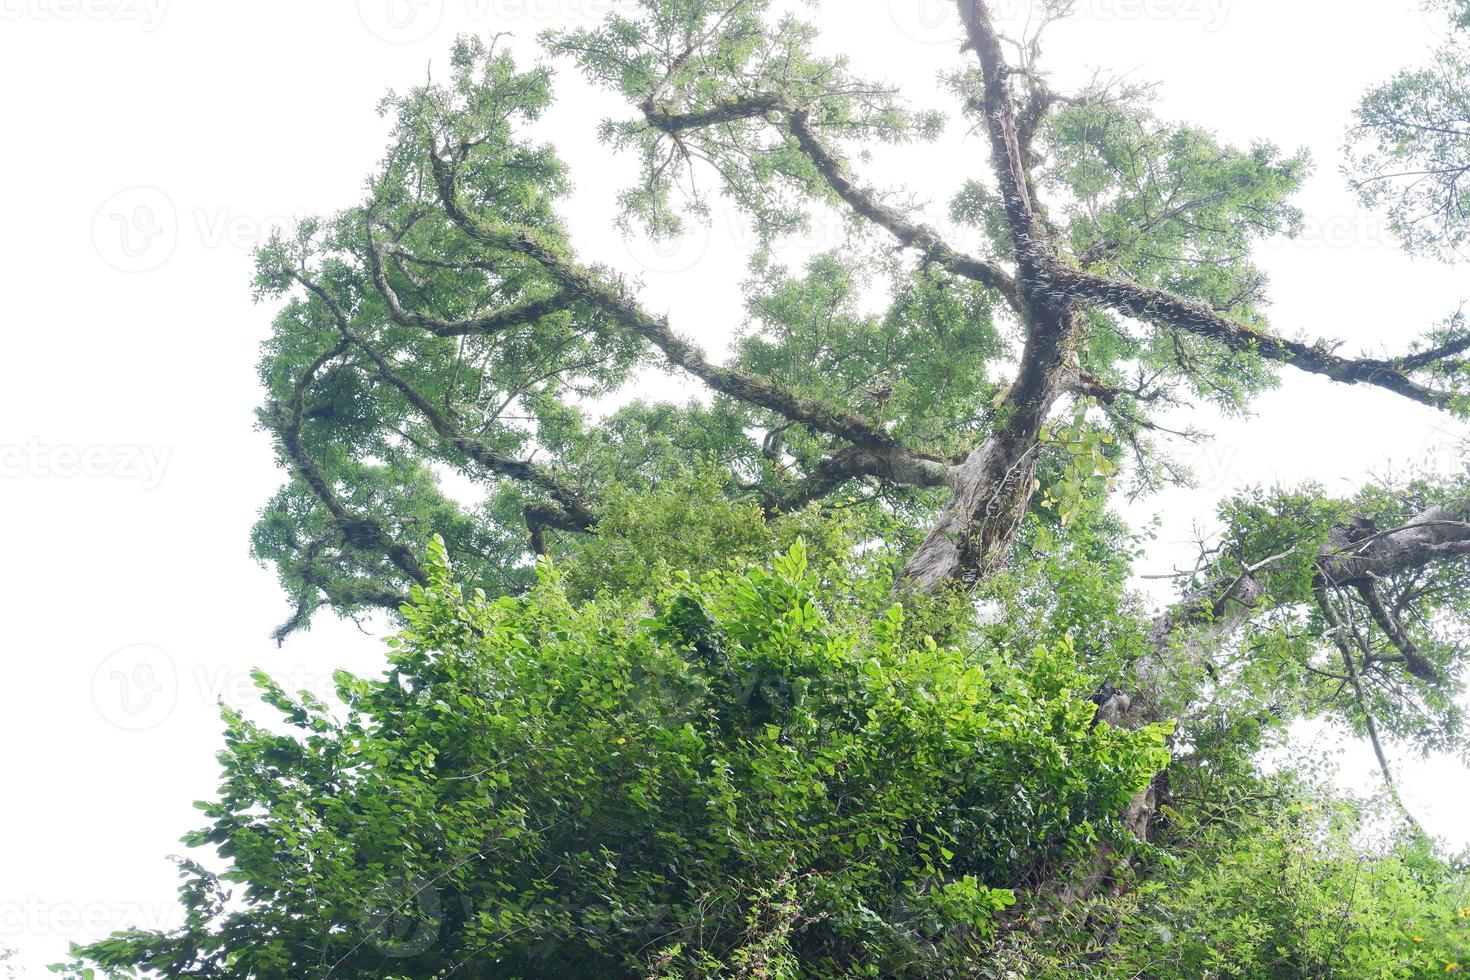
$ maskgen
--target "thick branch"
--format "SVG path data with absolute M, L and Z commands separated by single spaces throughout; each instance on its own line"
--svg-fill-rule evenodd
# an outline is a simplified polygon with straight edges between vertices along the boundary
M 798 510 L 815 500 L 822 499 L 850 480 L 866 476 L 876 476 L 893 484 L 918 487 L 936 487 L 945 485 L 951 469 L 951 465 L 905 452 L 880 452 L 862 447 L 848 447 L 823 460 L 791 491 L 767 507 L 774 512 Z
M 443 412 L 438 409 L 424 396 L 394 372 L 392 364 L 373 346 L 355 332 L 340 304 L 330 292 L 304 275 L 292 270 L 291 275 L 324 303 L 331 313 L 342 335 L 363 351 L 377 368 L 384 381 L 400 392 L 429 422 L 439 436 L 457 451 L 491 472 L 536 486 L 550 494 L 559 504 L 569 520 L 579 525 L 577 529 L 583 530 L 596 524 L 596 517 L 580 494 L 563 485 L 550 474 L 532 463 L 504 455 L 464 432 Z
M 1417 647 L 1397 617 L 1384 602 L 1375 580 L 1370 579 L 1356 587 L 1373 619 L 1399 651 L 1409 672 L 1420 679 L 1432 683 L 1438 682 L 1440 677 L 1438 672 Z
M 300 434 L 305 392 L 322 366 L 345 350 L 348 342 L 344 339 L 336 348 L 318 358 L 296 383 L 288 406 L 273 405 L 275 427 L 285 456 L 298 476 L 313 492 L 327 510 L 345 540 L 352 546 L 369 548 L 388 557 L 403 573 L 421 585 L 427 585 L 428 579 L 414 554 L 391 536 L 383 526 L 371 518 L 358 517 L 346 507 L 306 450 Z
M 988 5 L 984 0 L 956 0 L 967 35 L 966 48 L 977 53 L 981 67 L 982 93 L 979 103 L 974 106 L 984 117 L 990 142 L 993 168 L 996 174 L 1012 239 L 1023 268 L 1028 262 L 1045 256 L 1034 254 L 1049 238 L 1039 225 L 1030 193 L 1030 184 L 1017 111 L 1006 83 L 1012 71 L 1006 61 L 1000 37 L 992 22 Z
M 1421 354 L 1398 360 L 1342 358 L 1320 342 L 1311 344 L 1285 339 L 1227 319 L 1202 303 L 1161 290 L 1134 283 L 1070 270 L 1058 270 L 1054 276 L 1053 287 L 1069 296 L 1108 307 L 1153 324 L 1177 329 L 1215 341 L 1231 350 L 1279 362 L 1346 384 L 1370 384 L 1441 410 L 1450 406 L 1452 395 L 1426 387 L 1409 376 L 1410 370 L 1427 366 Z
M 533 323 L 566 307 L 566 297 L 559 293 L 547 298 L 519 303 L 482 316 L 448 320 L 433 315 L 405 309 L 389 282 L 384 268 L 382 247 L 370 242 L 369 253 L 375 286 L 387 305 L 390 316 L 401 325 L 425 329 L 441 337 L 454 337 L 473 334 L 490 336 Z
M 468 237 L 489 248 L 513 252 L 540 264 L 569 295 L 580 297 L 659 349 L 671 364 L 701 379 L 712 389 L 821 431 L 876 450 L 899 450 L 903 448 L 892 435 L 874 427 L 861 417 L 800 397 L 768 381 L 711 363 L 696 345 L 673 332 L 665 318 L 648 313 L 621 290 L 564 256 L 561 249 L 545 241 L 533 230 L 475 216 L 461 202 L 448 164 L 431 150 L 430 157 L 442 204 L 450 218 Z

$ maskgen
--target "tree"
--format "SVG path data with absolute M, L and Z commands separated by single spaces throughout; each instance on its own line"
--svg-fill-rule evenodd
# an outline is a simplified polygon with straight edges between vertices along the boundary
M 1463 257 L 1463 248 L 1470 236 L 1470 67 L 1459 44 L 1470 27 L 1470 6 L 1462 0 L 1436 0 L 1428 7 L 1443 14 L 1452 24 L 1452 41 L 1435 52 L 1430 67 L 1406 70 L 1366 95 L 1357 112 L 1357 125 L 1351 133 L 1349 171 L 1365 204 L 1387 206 L 1392 227 L 1410 250 L 1444 258 Z
M 1291 200 L 1308 162 L 1267 145 L 1228 147 L 1202 127 L 1158 119 L 1146 88 L 1112 85 L 1059 94 L 1042 74 L 1040 37 L 1003 38 L 985 2 L 959 1 L 966 42 L 947 84 L 961 117 L 986 133 L 991 165 L 955 196 L 953 217 L 984 232 L 983 248 L 965 252 L 854 172 L 865 145 L 928 138 L 944 120 L 817 52 L 813 28 L 759 0 L 645 0 L 594 28 L 546 36 L 544 45 L 631 106 L 601 131 L 609 148 L 638 155 L 641 179 L 621 197 L 627 221 L 665 235 L 723 205 L 740 209 L 760 236 L 748 283 L 747 329 L 722 364 L 690 342 L 617 271 L 581 262 L 555 209 L 569 178 L 553 151 L 523 134 L 550 102 L 553 76 L 475 38 L 457 42 L 449 78 L 384 100 L 394 137 L 363 205 L 273 241 L 259 253 L 258 294 L 284 303 L 260 369 L 268 400 L 259 414 L 291 479 L 262 514 L 253 542 L 296 603 L 282 641 L 325 606 L 349 617 L 384 608 L 406 623 L 384 683 L 341 678 L 347 723 L 261 679 L 266 697 L 301 734 L 282 737 L 231 715 L 225 791 L 195 843 L 217 845 L 247 889 L 245 910 L 231 910 L 210 871 L 184 866 L 191 925 L 177 935 L 124 935 L 84 951 L 95 963 L 200 976 L 295 976 L 330 959 L 344 977 L 392 971 L 361 925 L 383 888 L 433 895 L 435 940 L 398 966 L 420 977 L 468 967 L 486 975 L 971 975 L 1012 962 L 1025 975 L 1138 975 L 1151 954 L 1140 928 L 1176 929 L 1187 911 L 1157 896 L 1188 894 L 1238 925 L 1239 975 L 1319 975 L 1335 949 L 1325 910 L 1335 902 L 1378 916 L 1391 892 L 1445 927 L 1428 946 L 1402 931 L 1353 962 L 1359 976 L 1395 976 L 1456 961 L 1456 876 L 1412 829 L 1372 868 L 1370 897 L 1350 894 L 1349 811 L 1294 778 L 1261 776 L 1250 759 L 1300 717 L 1330 716 L 1370 739 L 1396 804 L 1384 739 L 1458 752 L 1470 494 L 1463 480 L 1411 477 L 1333 500 L 1316 487 L 1257 491 L 1221 503 L 1225 535 L 1182 580 L 1179 603 L 1151 618 L 1127 586 L 1134 535 L 1106 511 L 1115 483 L 1187 479 L 1154 440 L 1190 398 L 1240 412 L 1287 367 L 1464 415 L 1470 335 L 1454 317 L 1395 357 L 1356 356 L 1271 326 L 1251 243 L 1300 224 Z M 781 238 L 827 208 L 846 217 L 852 242 L 793 271 L 777 260 Z M 682 405 L 613 399 L 656 363 L 694 378 L 709 397 Z M 936 712 L 922 772 L 905 770 L 876 689 L 903 718 Z M 1246 911 L 1278 857 L 1304 862 L 1277 904 Z M 1222 946 L 1182 946 L 1174 976 L 1219 965 Z M 999 838 L 968 821 L 1024 801 Z M 803 840 L 796 826 L 824 826 L 863 856 Z M 661 942 L 621 923 L 654 910 L 669 927 Z M 581 808 L 569 827 L 541 824 L 572 789 Z M 486 839 L 524 849 L 495 868 L 481 866 Z M 596 832 L 648 845 L 616 848 L 598 872 Z M 1261 936 L 1314 935 L 1295 959 Z M 683 693 L 620 687 L 652 673 Z M 980 721 L 1005 703 L 1015 715 L 1002 733 Z M 1220 871 L 1232 846 L 1249 858 L 1239 875 Z M 752 801 L 781 828 L 752 832 Z M 910 802 L 875 794 L 875 770 Z M 877 770 L 828 756 L 839 745 Z M 732 811 L 698 813 L 700 794 Z M 1453 247 L 1453 222 L 1431 232 Z
M 986 255 L 965 255 L 857 181 L 839 147 L 846 142 L 921 139 L 935 120 L 904 109 L 895 93 L 853 76 L 847 64 L 810 55 L 811 30 L 795 20 L 766 24 L 764 3 L 646 5 L 642 15 L 548 40 L 551 52 L 575 56 L 593 80 L 617 87 L 638 108 L 635 120 L 608 122 L 605 138 L 644 160 L 644 180 L 624 195 L 629 216 L 660 232 L 679 227 L 678 205 L 705 212 L 704 167 L 769 241 L 800 224 L 814 207 L 842 204 L 863 231 L 879 230 L 905 247 L 902 257 L 829 254 L 801 275 L 762 261 L 749 306 L 753 329 L 728 366 L 715 363 L 639 302 L 625 278 L 578 262 L 553 207 L 567 180 L 551 150 L 518 139 L 514 125 L 534 120 L 551 98 L 548 71 L 517 72 L 509 56 L 467 39 L 455 51 L 452 80 L 386 100 L 398 127 L 368 203 L 261 252 L 260 295 L 290 296 L 261 369 L 271 397 L 261 414 L 294 478 L 260 521 L 256 554 L 276 564 L 299 606 L 292 629 L 325 602 L 342 611 L 399 607 L 431 533 L 442 533 L 458 566 L 497 592 L 525 586 L 528 551 L 557 552 L 594 528 L 608 487 L 646 485 L 694 462 L 726 473 L 729 495 L 751 495 L 773 514 L 839 495 L 857 481 L 899 506 L 950 490 L 923 543 L 908 556 L 905 576 L 921 591 L 977 582 L 1001 567 L 1035 493 L 1049 419 L 1062 401 L 1097 406 L 1105 428 L 1131 445 L 1181 390 L 1238 409 L 1284 365 L 1450 409 L 1463 399 L 1456 357 L 1470 342 L 1459 329 L 1397 359 L 1344 358 L 1326 341 L 1294 341 L 1267 329 L 1249 241 L 1293 228 L 1299 217 L 1287 202 L 1305 164 L 1267 147 L 1220 147 L 1207 132 L 1154 119 L 1144 92 L 1099 90 L 1064 99 L 1046 89 L 1034 66 L 1011 67 L 982 4 L 966 20 L 977 62 L 952 80 L 963 109 L 990 132 L 994 189 L 977 180 L 956 201 L 956 213 L 995 232 Z M 650 357 L 695 377 L 718 397 L 707 407 L 632 405 L 597 423 L 585 401 L 618 389 Z M 483 506 L 459 507 L 436 487 L 434 467 L 452 468 L 487 487 Z M 880 316 L 860 311 L 856 284 L 888 280 L 893 298 Z M 986 374 L 1014 356 L 1012 379 L 998 386 Z M 1066 203 L 1056 215 L 1042 203 L 1047 190 Z

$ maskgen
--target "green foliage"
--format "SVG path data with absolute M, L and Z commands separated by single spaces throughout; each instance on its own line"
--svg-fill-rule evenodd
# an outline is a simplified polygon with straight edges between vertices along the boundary
M 210 823 L 188 843 L 215 846 L 230 866 L 218 879 L 194 864 L 183 867 L 190 925 L 174 935 L 122 934 L 79 953 L 100 967 L 202 977 L 383 976 L 963 976 L 986 952 L 1015 900 L 1013 889 L 1121 834 L 1112 818 L 1166 761 L 1165 726 L 1129 732 L 1094 723 L 1072 652 L 1063 642 L 1033 649 L 958 648 L 911 636 L 897 607 L 873 615 L 828 602 L 800 542 L 768 568 L 684 578 L 656 598 L 652 617 L 627 602 L 571 603 L 551 572 L 522 600 L 465 595 L 452 579 L 443 545 L 433 547 L 429 587 L 419 590 L 381 681 L 338 676 L 345 714 L 256 678 L 280 722 L 266 727 L 230 710 L 220 799 L 203 806 Z
M 1366 840 L 1372 811 L 1322 795 L 1322 791 L 1284 776 L 1262 779 L 1216 756 L 1209 767 L 1185 759 L 1176 771 L 1174 804 L 1165 804 L 1166 821 L 1158 842 L 1183 858 L 1124 894 L 1067 909 L 1051 927 L 1061 943 L 1017 945 L 1024 975 L 1037 977 L 1128 978 L 1208 977 L 1241 980 L 1323 977 L 1369 980 L 1439 976 L 1470 968 L 1470 886 L 1463 865 L 1446 864 L 1416 839 Z
M 847 136 L 893 142 L 927 138 L 937 131 L 938 116 L 908 110 L 890 88 L 853 76 L 846 58 L 815 55 L 816 28 L 792 15 L 771 18 L 771 0 L 643 0 L 611 13 L 599 27 L 547 35 L 550 52 L 573 57 L 589 79 L 639 105 L 656 98 L 692 114 L 717 110 L 754 93 L 773 96 L 788 104 L 814 107 L 814 121 L 824 129 Z M 696 159 L 709 162 L 725 197 L 751 215 L 753 228 L 765 243 L 807 224 L 809 199 L 830 200 L 833 194 L 789 135 L 774 132 L 760 115 L 723 121 L 716 131 L 690 130 L 675 137 L 647 120 L 604 122 L 601 137 L 613 147 L 636 153 L 642 165 L 639 182 L 621 195 L 626 215 L 655 234 L 677 232 L 685 210 L 706 221 L 712 204 L 692 164 Z
M 1449 20 L 1448 41 L 1434 53 L 1429 67 L 1406 69 L 1365 95 L 1356 112 L 1356 125 L 1349 135 L 1348 175 L 1365 204 L 1386 209 L 1392 228 L 1408 250 L 1446 260 L 1462 259 L 1470 239 L 1470 61 L 1466 61 L 1464 45 L 1470 26 L 1470 7 L 1461 0 L 1436 0 L 1428 6 L 1443 12 Z
M 1348 553 L 1356 543 L 1412 522 L 1417 514 L 1463 499 L 1463 478 L 1417 478 L 1384 480 L 1347 499 L 1326 498 L 1319 487 L 1249 491 L 1221 505 L 1221 517 L 1226 526 L 1215 568 L 1216 581 L 1230 581 L 1250 569 L 1266 592 L 1261 600 L 1271 611 L 1246 626 L 1236 648 L 1217 650 L 1213 684 L 1217 698 L 1245 717 L 1268 711 L 1280 722 L 1293 717 L 1329 717 L 1361 735 L 1366 733 L 1366 714 L 1372 714 L 1380 728 L 1424 753 L 1446 752 L 1470 758 L 1460 697 L 1466 636 L 1462 624 L 1470 596 L 1470 579 L 1458 563 L 1424 565 L 1374 579 L 1376 588 L 1397 613 L 1406 634 L 1440 677 L 1435 683 L 1408 676 L 1393 662 L 1398 651 L 1382 637 L 1358 663 L 1367 701 L 1360 705 L 1346 682 L 1342 658 L 1315 599 L 1314 561 L 1321 553 Z M 1357 601 L 1342 606 L 1347 628 L 1355 635 L 1367 635 L 1371 614 Z
M 275 568 L 295 607 L 281 639 L 326 608 L 348 616 L 403 607 L 384 677 L 340 676 L 331 706 L 256 676 L 270 720 L 227 710 L 222 786 L 188 845 L 217 854 L 179 862 L 186 926 L 172 933 L 125 932 L 77 951 L 71 976 L 334 977 L 1411 977 L 1443 972 L 1462 959 L 1470 910 L 1462 864 L 1438 859 L 1423 839 L 1368 841 L 1371 814 L 1258 764 L 1300 718 L 1324 718 L 1433 751 L 1466 749 L 1460 706 L 1470 574 L 1450 553 L 1354 576 L 1324 609 L 1322 565 L 1434 509 L 1463 522 L 1467 480 L 1388 479 L 1341 500 L 1315 486 L 1243 492 L 1220 506 L 1222 528 L 1161 635 L 1130 580 L 1141 539 L 1107 509 L 1114 490 L 1189 479 L 1147 441 L 1188 397 L 1244 412 L 1283 361 L 1310 367 L 1330 351 L 1281 341 L 1277 361 L 1261 356 L 1267 299 L 1253 244 L 1296 231 L 1307 158 L 1266 145 L 1228 146 L 1202 126 L 1159 119 L 1143 87 L 1051 94 L 1029 59 L 999 80 L 1018 107 L 1016 140 L 1054 271 L 1174 293 L 1211 326 L 1074 297 L 1060 313 L 1079 316 L 1020 435 L 1009 376 L 1037 336 L 1051 283 L 1019 276 L 1018 243 L 991 177 L 971 179 L 951 202 L 951 217 L 985 233 L 974 257 L 962 257 L 856 172 L 872 145 L 930 138 L 940 121 L 823 53 L 813 28 L 769 0 L 636 0 L 595 26 L 542 39 L 634 109 L 601 129 L 608 146 L 636 154 L 641 175 L 621 197 L 623 226 L 663 236 L 730 203 L 759 233 L 727 359 L 718 365 L 636 301 L 636 283 L 613 269 L 580 264 L 560 213 L 573 175 L 530 131 L 554 98 L 549 67 L 521 68 L 492 42 L 460 39 L 445 78 L 383 99 L 392 141 L 359 206 L 277 237 L 258 253 L 257 296 L 280 305 L 259 369 L 266 400 L 258 414 L 291 478 L 260 514 L 252 554 Z M 1406 73 L 1364 100 L 1352 164 L 1367 201 L 1386 206 L 1411 248 L 1446 255 L 1464 243 L 1464 59 L 1447 47 L 1430 70 Z M 1010 437 L 1024 450 L 995 491 L 1023 490 L 1001 568 L 967 591 L 909 594 L 899 571 L 930 528 L 958 461 Z M 1431 376 L 1442 393 L 1464 388 L 1465 324 L 1451 317 L 1402 360 L 1342 362 L 1337 381 Z M 773 247 L 834 203 L 851 219 L 846 242 L 793 268 Z M 632 397 L 655 360 L 701 378 L 710 397 L 673 404 Z M 980 72 L 950 77 L 964 114 L 983 126 Z M 1370 626 L 1369 585 L 1398 616 L 1401 637 Z M 1143 841 L 1134 835 L 1139 803 L 1157 803 Z M 1464 30 L 1466 0 L 1434 0 Z M 1386 175 L 1407 166 L 1434 178 L 1403 185 Z M 981 499 L 961 532 L 992 519 Z
M 760 376 L 780 377 L 789 388 L 829 404 L 852 404 L 907 444 L 923 445 L 938 454 L 958 453 L 986 424 L 996 386 L 986 372 L 1005 348 L 992 318 L 991 299 L 982 288 L 932 267 L 911 270 L 891 261 L 879 270 L 850 253 L 828 252 L 813 258 L 798 278 L 781 267 L 769 268 L 748 288 L 751 325 L 738 349 L 738 364 Z M 880 270 L 891 284 L 891 297 L 880 314 L 865 312 L 862 291 L 868 279 Z M 785 446 L 809 466 L 822 443 L 809 438 L 798 442 L 795 432 Z
M 1198 127 L 1168 123 L 1153 115 L 1149 89 L 1092 92 L 1051 114 L 1042 135 L 1047 160 L 1038 181 L 1065 196 L 1068 239 L 1084 265 L 1204 301 L 1240 321 L 1262 326 L 1265 278 L 1250 259 L 1253 242 L 1298 231 L 1302 213 L 1288 202 L 1310 171 L 1305 153 L 1287 157 L 1267 143 L 1243 149 L 1220 144 L 1213 134 Z M 1105 376 L 1118 360 L 1135 361 L 1184 381 L 1196 395 L 1228 409 L 1241 407 L 1272 380 L 1268 370 L 1257 359 L 1230 352 L 1208 341 L 1165 329 L 1134 336 L 1126 324 L 1108 320 L 1106 336 L 1094 342 L 1094 370 Z

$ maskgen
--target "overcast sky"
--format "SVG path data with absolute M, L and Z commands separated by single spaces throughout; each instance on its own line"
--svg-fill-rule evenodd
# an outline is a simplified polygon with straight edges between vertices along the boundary
M 278 652 L 267 634 L 289 611 L 271 573 L 251 563 L 246 538 L 257 511 L 281 481 L 267 439 L 252 430 L 257 349 L 268 333 L 270 310 L 250 303 L 251 248 L 275 224 L 352 205 L 382 149 L 386 128 L 373 109 L 383 90 L 420 82 L 459 32 L 510 32 L 526 51 L 542 28 L 595 21 L 615 0 L 0 0 L 0 162 L 7 228 L 0 241 L 5 353 L 0 358 L 0 593 L 8 610 L 0 714 L 0 947 L 18 946 L 28 967 L 58 960 L 70 941 L 174 921 L 175 870 L 164 859 L 200 818 L 191 801 L 212 796 L 220 726 L 215 703 L 254 704 L 247 670 L 260 664 L 292 686 L 324 690 L 335 667 L 372 671 L 383 659 L 379 639 L 326 618 Z M 1206 125 L 1238 144 L 1260 139 L 1313 151 L 1317 172 L 1299 201 L 1309 216 L 1303 238 L 1262 247 L 1278 331 L 1345 338 L 1350 350 L 1397 350 L 1470 296 L 1463 271 L 1403 258 L 1377 218 L 1356 208 L 1338 172 L 1342 135 L 1359 92 L 1400 67 L 1423 60 L 1435 37 L 1416 0 L 1079 0 L 1080 17 L 1053 31 L 1046 63 L 1063 89 L 1102 72 L 1161 82 L 1162 113 Z M 1143 572 L 1168 571 L 1221 496 L 1242 485 L 1315 479 L 1342 491 L 1389 463 L 1447 459 L 1460 429 L 1394 396 L 1290 374 L 1250 420 L 1216 424 L 1217 441 L 1193 454 L 1202 487 L 1150 499 L 1128 511 L 1138 521 L 1161 515 L 1161 534 Z M 582 255 L 643 274 L 645 300 L 716 351 L 740 324 L 739 275 L 750 232 L 724 215 L 672 247 L 625 241 L 609 230 L 612 194 L 631 174 L 632 160 L 609 160 L 594 138 L 597 119 L 622 107 L 588 91 L 568 70 L 542 134 L 559 142 L 577 185 L 566 212 Z M 955 64 L 958 31 L 947 0 L 832 0 L 815 17 L 829 29 L 825 43 L 930 107 L 951 108 L 934 76 Z M 918 191 L 940 224 L 950 192 L 985 166 L 984 144 L 955 126 L 939 146 L 886 150 L 862 168 L 872 183 Z M 1470 844 L 1465 771 L 1451 759 L 1404 764 L 1405 795 L 1433 832 Z M 1366 752 L 1354 746 L 1344 758 L 1346 782 L 1372 787 Z M 818 229 L 799 251 L 836 244 L 835 232 Z M 1026 0 L 998 0 L 1001 13 L 1020 16 Z

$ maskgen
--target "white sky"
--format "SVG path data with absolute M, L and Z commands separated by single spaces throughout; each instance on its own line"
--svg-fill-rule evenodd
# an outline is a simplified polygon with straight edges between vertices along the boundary
M 378 642 L 328 618 L 277 652 L 267 634 L 289 612 L 271 574 L 249 561 L 246 538 L 256 512 L 280 482 L 267 441 L 252 429 L 257 351 L 271 312 L 249 302 L 250 248 L 273 223 L 354 204 L 385 138 L 373 106 L 384 89 L 422 80 L 429 62 L 443 67 L 454 33 L 509 31 L 525 46 L 541 28 L 595 20 L 613 0 L 0 0 L 0 161 L 9 231 L 0 237 L 5 355 L 0 362 L 0 592 L 11 609 L 0 700 L 0 947 L 16 946 L 30 968 L 59 959 L 69 942 L 173 921 L 174 869 L 163 859 L 199 820 L 191 801 L 213 796 L 220 728 L 214 701 L 253 705 L 248 668 L 261 664 L 291 686 L 322 689 L 337 666 L 370 671 L 382 660 Z M 1344 337 L 1352 348 L 1399 348 L 1470 296 L 1464 272 L 1402 257 L 1376 218 L 1358 211 L 1337 172 L 1342 133 L 1362 89 L 1425 55 L 1434 37 L 1415 0 L 1080 0 L 1083 17 L 1054 31 L 1047 60 L 1062 88 L 1104 68 L 1162 82 L 1162 112 L 1211 126 L 1236 143 L 1259 138 L 1314 151 L 1318 173 L 1299 200 L 1308 212 L 1308 236 L 1263 248 L 1278 330 Z M 1386 463 L 1446 454 L 1459 429 L 1383 392 L 1344 389 L 1292 373 L 1249 422 L 1216 425 L 1219 438 L 1198 457 L 1202 488 L 1165 494 L 1130 512 L 1140 519 L 1163 513 L 1159 548 L 1144 571 L 1166 571 L 1220 496 L 1245 483 L 1313 479 L 1344 489 Z M 594 141 L 596 119 L 619 108 L 566 72 L 561 104 L 542 128 L 570 161 L 578 190 L 567 212 L 584 256 L 645 273 L 645 300 L 717 351 L 741 320 L 736 271 L 750 235 L 721 217 L 674 249 L 624 242 L 609 230 L 612 192 L 630 175 L 631 160 L 609 161 Z M 956 29 L 946 0 L 831 0 L 817 19 L 865 71 L 902 83 L 920 104 L 950 108 L 933 77 L 955 63 Z M 863 169 L 875 184 L 906 185 L 932 200 L 936 223 L 953 188 L 985 167 L 983 143 L 955 128 L 940 146 L 885 151 Z M 1433 831 L 1468 844 L 1466 772 L 1447 760 L 1403 765 L 1406 795 Z M 1347 753 L 1347 781 L 1372 786 L 1365 752 Z M 1026 0 L 999 0 L 1000 11 L 1023 11 Z

